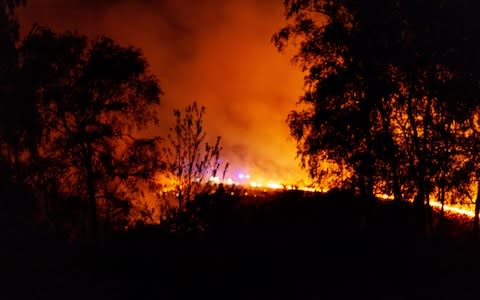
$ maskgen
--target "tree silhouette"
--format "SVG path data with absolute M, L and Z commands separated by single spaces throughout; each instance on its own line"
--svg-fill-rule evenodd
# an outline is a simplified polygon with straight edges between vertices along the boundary
M 9 231 L 8 226 L 13 226 L 20 230 L 21 234 L 26 234 L 26 230 L 31 230 L 34 210 L 33 203 L 33 192 L 25 183 L 26 172 L 20 158 L 32 146 L 36 130 L 31 130 L 37 126 L 32 103 L 27 99 L 18 97 L 20 89 L 16 85 L 19 73 L 19 56 L 17 46 L 19 39 L 19 26 L 16 16 L 15 11 L 18 6 L 23 5 L 26 1 L 16 0 L 0 0 L 0 7 L 0 171 L 1 175 L 0 184 L 0 218 L 4 221 L 1 233 Z
M 0 31 L 1 45 L 0 50 L 1 52 L 0 69 L 3 84 L 9 74 L 9 72 L 15 71 L 17 58 L 16 47 L 15 43 L 18 42 L 19 36 L 19 25 L 15 13 L 15 8 L 26 3 L 24 0 L 0 0 Z
M 206 134 L 203 129 L 203 118 L 205 114 L 205 107 L 199 107 L 195 101 L 193 104 L 186 106 L 183 112 L 179 110 L 174 110 L 175 122 L 175 127 L 170 128 L 168 136 L 169 146 L 164 148 L 165 156 L 167 160 L 167 169 L 169 178 L 173 181 L 177 195 L 179 209 L 181 210 L 199 194 L 207 192 L 211 186 L 210 177 L 215 177 L 218 173 L 223 165 L 223 176 L 228 168 L 228 164 L 223 164 L 220 158 L 222 148 L 220 144 L 221 137 L 217 137 L 214 144 L 205 143 Z
M 44 177 L 50 178 L 58 193 L 64 195 L 68 198 L 77 197 L 87 202 L 87 229 L 89 238 L 96 239 L 98 232 L 98 218 L 101 217 L 107 223 L 111 222 L 113 214 L 112 205 L 122 210 L 124 217 L 128 214 L 133 199 L 141 193 L 136 183 L 138 179 L 150 180 L 161 167 L 158 150 L 158 137 L 138 139 L 138 133 L 142 130 L 158 123 L 154 108 L 159 102 L 160 90 L 156 78 L 150 74 L 148 65 L 140 50 L 132 47 L 121 47 L 108 38 L 101 38 L 90 43 L 85 37 L 70 33 L 56 34 L 46 28 L 34 27 L 20 48 L 22 62 L 20 76 L 22 87 L 32 91 L 25 96 L 32 100 L 41 125 L 41 136 L 36 154 L 36 161 L 44 167 L 41 174 L 37 173 L 31 176 L 34 183 L 45 182 Z M 37 80 L 40 84 L 32 84 L 31 79 Z M 98 210 L 99 204 L 102 208 L 101 215 Z M 58 172 L 64 173 L 59 178 Z
M 468 133 L 460 136 L 461 141 L 463 145 L 461 155 L 460 164 L 454 169 L 457 176 L 463 180 L 465 187 L 465 194 L 472 192 L 466 196 L 470 199 L 472 199 L 474 203 L 474 208 L 473 231 L 475 237 L 478 237 L 480 230 L 480 222 L 479 220 L 480 208 L 480 153 L 479 142 L 480 134 L 479 113 L 478 108 L 470 116 L 470 118 L 466 124 L 468 129 L 464 132 Z M 475 190 L 468 190 L 473 185 Z
M 477 10 L 477 4 L 470 1 L 457 2 L 419 1 L 374 2 L 342 1 L 304 1 L 286 0 L 285 5 L 289 24 L 274 36 L 275 45 L 281 50 L 292 40 L 298 41 L 298 51 L 294 59 L 306 72 L 306 94 L 299 100 L 308 106 L 305 110 L 291 112 L 288 121 L 293 135 L 297 140 L 299 154 L 314 176 L 320 160 L 327 159 L 351 167 L 353 183 L 367 198 L 378 192 L 391 194 L 398 200 L 413 198 L 421 220 L 437 185 L 441 189 L 447 186 L 460 192 L 469 180 L 465 172 L 451 172 L 447 169 L 454 166 L 458 169 L 462 164 L 459 159 L 463 141 L 459 137 L 467 133 L 464 125 L 477 107 L 479 52 L 479 45 L 472 37 L 477 36 L 480 31 L 472 11 Z M 474 156 L 470 155 L 466 160 L 472 160 Z
M 14 9 L 25 1 L 13 0 L 2 0 L 0 3 L 0 94 L 1 99 L 0 108 L 0 141 L 4 150 L 3 156 L 9 164 L 14 167 L 15 177 L 20 176 L 20 154 L 25 147 L 31 146 L 33 132 L 32 128 L 36 126 L 36 117 L 33 109 L 34 105 L 29 98 L 21 97 L 21 90 L 23 94 L 27 93 L 26 89 L 22 91 L 17 85 L 19 74 L 19 59 L 18 50 L 16 46 L 19 38 L 19 28 Z M 22 181 L 19 177 L 14 180 Z

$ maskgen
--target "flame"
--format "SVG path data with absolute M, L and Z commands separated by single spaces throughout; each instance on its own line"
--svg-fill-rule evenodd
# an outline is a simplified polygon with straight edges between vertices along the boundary
M 301 185 L 300 186 L 289 184 L 281 184 L 281 183 L 269 180 L 264 180 L 260 179 L 250 180 L 252 176 L 249 175 L 239 176 L 242 182 L 238 182 L 230 178 L 223 180 L 218 177 L 210 177 L 208 181 L 214 184 L 219 184 L 221 183 L 232 186 L 238 186 L 254 188 L 254 189 L 258 188 L 266 190 L 268 189 L 273 190 L 298 190 L 308 192 L 320 192 L 324 193 L 329 191 L 331 189 L 323 187 L 323 188 Z M 472 218 L 474 217 L 474 212 L 472 207 L 468 205 L 450 205 L 444 204 L 443 208 L 445 212 Z M 431 207 L 440 210 L 442 206 L 441 202 L 437 200 L 434 196 L 431 196 L 429 203 Z M 385 201 L 390 201 L 394 200 L 394 196 L 389 194 L 381 193 L 377 193 L 375 196 L 379 199 Z M 160 192 L 167 193 L 175 190 L 167 187 L 163 187 Z M 413 203 L 413 198 L 408 201 Z
M 469 217 L 473 218 L 475 214 L 472 208 L 467 205 L 450 205 L 444 204 L 443 207 L 444 211 L 446 212 Z M 430 199 L 429 203 L 431 207 L 435 208 L 440 210 L 442 207 L 442 203 L 436 200 L 436 198 L 432 196 Z M 375 196 L 379 199 L 386 201 L 390 201 L 395 199 L 393 195 L 383 194 L 376 194 Z M 409 202 L 413 202 L 413 199 L 410 199 Z
M 276 190 L 274 189 L 283 189 L 283 185 L 276 183 L 270 182 L 272 183 L 268 183 L 267 186 L 268 188 Z
M 376 197 L 383 200 L 394 200 L 394 196 L 393 195 L 383 194 L 377 194 Z
M 209 182 L 215 184 L 219 184 L 232 185 L 253 188 L 260 188 L 266 190 L 299 190 L 309 192 L 325 192 L 329 190 L 329 188 L 321 188 L 314 186 L 310 185 L 287 183 L 282 183 L 277 181 L 271 180 L 267 180 L 260 178 L 255 177 L 247 173 L 241 173 L 237 175 L 238 181 L 231 178 L 223 179 L 213 176 L 209 178 Z
M 444 211 L 452 213 L 462 215 L 473 218 L 475 215 L 474 211 L 470 209 L 466 209 L 459 207 L 454 206 L 450 206 L 445 204 L 444 207 Z M 430 205 L 438 209 L 441 209 L 442 205 L 440 202 L 434 201 L 430 201 Z

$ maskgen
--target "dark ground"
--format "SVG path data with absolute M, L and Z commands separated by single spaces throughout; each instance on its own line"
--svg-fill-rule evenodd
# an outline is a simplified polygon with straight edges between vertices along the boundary
M 240 206 L 229 203 L 205 205 L 200 214 L 209 227 L 205 234 L 173 234 L 154 227 L 142 228 L 118 235 L 98 246 L 58 246 L 41 240 L 16 248 L 2 246 L 0 278 L 0 299 L 479 299 L 480 246 L 451 221 L 447 221 L 441 234 L 432 233 L 426 240 L 416 230 L 411 207 L 405 205 L 398 207 L 390 203 L 380 202 L 371 204 L 344 193 L 306 197 L 291 193 L 276 195 L 274 200 L 261 205 Z

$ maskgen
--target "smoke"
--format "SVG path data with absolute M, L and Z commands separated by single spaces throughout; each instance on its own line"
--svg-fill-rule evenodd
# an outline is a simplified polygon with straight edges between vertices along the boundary
M 295 142 L 289 139 L 289 131 L 285 121 L 288 113 L 294 108 L 303 86 L 303 75 L 290 61 L 290 56 L 277 52 L 271 41 L 271 37 L 284 23 L 282 0 L 257 1 L 253 0 L 224 1 L 170 0 L 161 1 L 145 0 L 75 0 L 71 1 L 57 0 L 32 0 L 19 12 L 23 35 L 27 33 L 32 24 L 37 23 L 48 26 L 59 32 L 70 30 L 85 34 L 93 38 L 104 35 L 110 36 L 122 45 L 133 45 L 142 49 L 165 92 L 160 113 L 162 120 L 158 133 L 165 134 L 173 121 L 172 108 L 181 108 L 194 101 L 206 106 L 205 129 L 212 141 L 217 135 L 222 137 L 224 159 L 231 164 L 230 177 L 241 171 L 250 173 L 253 179 L 293 183 L 306 177 L 295 159 Z

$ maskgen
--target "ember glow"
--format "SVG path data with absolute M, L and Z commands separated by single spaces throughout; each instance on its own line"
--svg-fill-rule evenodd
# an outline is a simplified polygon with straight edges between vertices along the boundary
M 444 204 L 443 207 L 444 212 L 471 218 L 473 218 L 475 214 L 472 205 L 461 204 L 451 205 Z M 437 201 L 435 197 L 430 197 L 429 203 L 431 207 L 437 210 L 442 210 L 442 202 Z M 382 194 L 377 194 L 376 197 L 381 200 L 386 201 L 394 201 L 394 195 Z M 413 199 L 410 199 L 410 202 L 413 202 Z
M 318 187 L 315 187 L 302 185 L 298 185 L 287 183 L 284 181 L 278 182 L 270 180 L 266 180 L 259 178 L 252 177 L 249 175 L 244 175 L 243 173 L 238 175 L 239 180 L 234 180 L 231 178 L 222 179 L 218 177 L 210 177 L 209 182 L 215 184 L 222 184 L 234 186 L 240 186 L 245 188 L 249 188 L 271 190 L 299 190 L 311 192 L 326 192 Z
M 473 218 L 474 216 L 474 211 L 471 209 L 453 206 L 448 205 L 444 205 L 444 210 L 447 212 Z M 433 207 L 437 209 L 441 209 L 442 205 L 440 202 L 435 201 L 431 201 L 430 204 Z
M 290 53 L 279 53 L 271 42 L 271 37 L 284 23 L 284 14 L 281 2 L 276 0 L 260 1 L 253 0 L 237 1 L 179 1 L 175 0 L 155 1 L 122 0 L 116 1 L 79 1 L 44 0 L 32 1 L 19 11 L 23 35 L 27 33 L 33 23 L 49 26 L 57 31 L 76 30 L 91 37 L 106 35 L 124 45 L 134 45 L 144 52 L 165 93 L 162 99 L 160 114 L 161 120 L 160 127 L 153 132 L 165 135 L 172 123 L 172 108 L 183 107 L 195 100 L 206 107 L 205 130 L 210 138 L 222 136 L 223 158 L 231 165 L 227 178 L 273 187 L 307 181 L 307 176 L 295 159 L 296 153 L 295 141 L 289 139 L 289 130 L 285 122 L 286 116 L 295 106 L 296 101 L 303 92 L 303 74 L 290 61 Z M 241 166 L 248 169 L 252 178 L 238 178 Z

